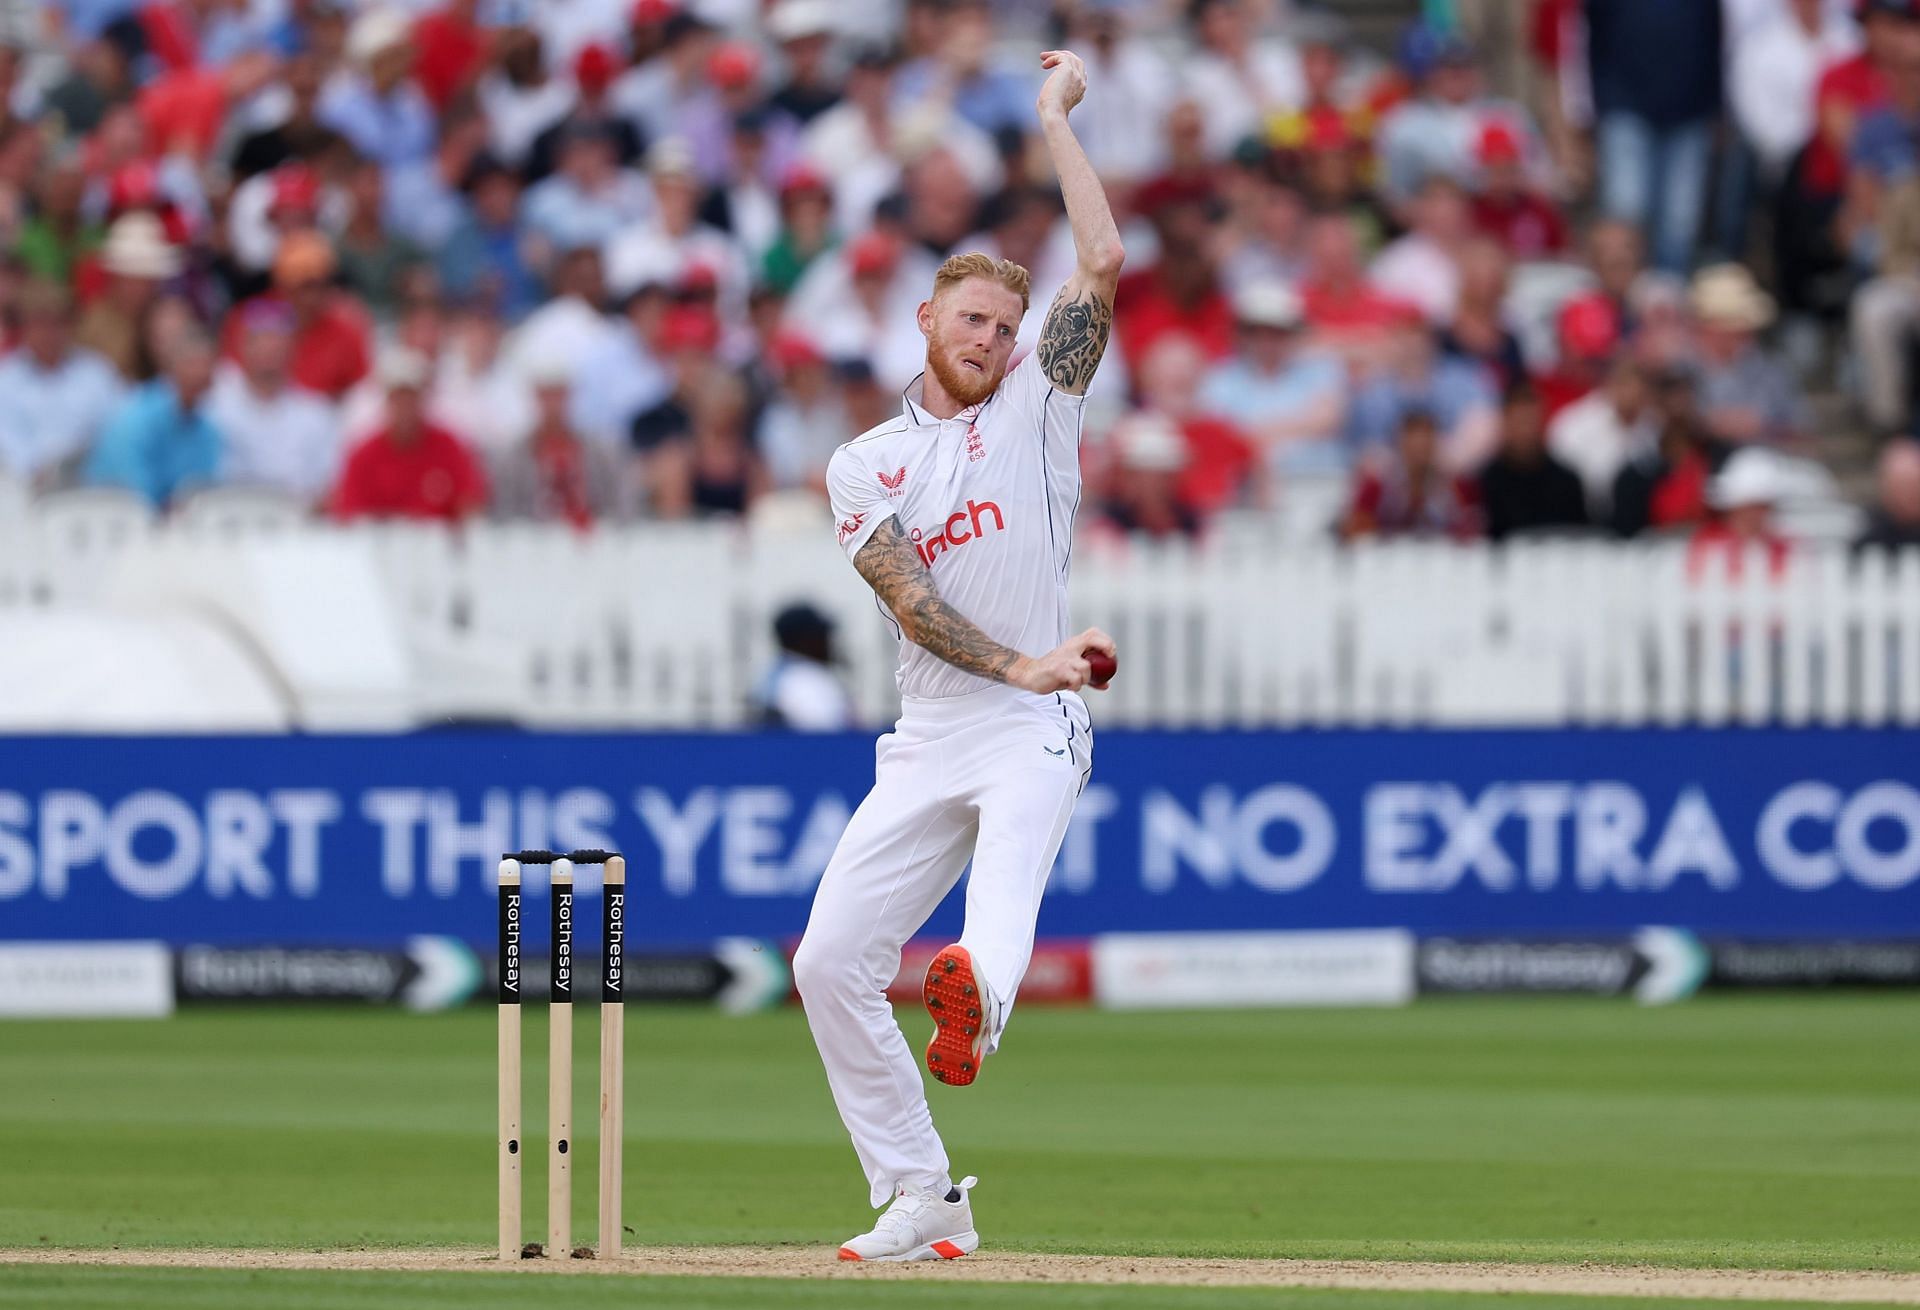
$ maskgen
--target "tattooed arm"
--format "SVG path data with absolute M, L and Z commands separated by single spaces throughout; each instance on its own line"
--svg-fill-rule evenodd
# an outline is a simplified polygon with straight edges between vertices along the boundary
M 1083 688 L 1090 677 L 1090 667 L 1082 652 L 1091 645 L 1113 653 L 1113 640 L 1097 630 L 1089 630 L 1046 655 L 1032 659 L 991 639 L 940 597 L 929 570 L 896 518 L 889 515 L 878 526 L 853 559 L 857 569 L 898 620 L 907 639 L 964 672 L 1042 694 Z
M 1086 68 L 1078 56 L 1066 51 L 1048 51 L 1042 57 L 1043 66 L 1051 70 L 1037 103 L 1044 135 L 1057 172 L 1076 249 L 1077 269 L 1049 308 L 1036 348 L 1038 360 L 1051 385 L 1068 394 L 1084 394 L 1104 353 L 1112 326 L 1114 294 L 1125 253 L 1103 188 L 1068 122 L 1068 114 L 1086 93 Z

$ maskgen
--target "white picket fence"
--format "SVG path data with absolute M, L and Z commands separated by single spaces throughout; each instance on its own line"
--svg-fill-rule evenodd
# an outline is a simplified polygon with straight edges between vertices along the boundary
M 1121 676 L 1094 705 L 1103 725 L 1209 727 L 1455 724 L 1920 724 L 1920 553 L 1854 555 L 1832 544 L 1800 548 L 1778 574 L 1759 558 L 1695 574 L 1679 545 L 1544 541 L 1508 547 L 1390 544 L 1347 550 L 1300 543 L 1255 521 L 1230 527 L 1203 545 L 1082 542 L 1073 569 L 1074 622 L 1108 628 L 1121 645 Z M 280 560 L 252 577 L 315 577 L 313 604 L 329 604 L 329 639 L 347 643 L 377 619 L 398 630 L 409 660 L 413 719 L 492 717 L 551 727 L 727 727 L 750 721 L 751 690 L 772 655 L 770 616 L 790 600 L 807 599 L 838 618 L 845 670 L 864 715 L 877 724 L 894 713 L 893 636 L 827 530 L 655 525 L 587 534 L 531 525 L 479 525 L 458 533 L 408 524 L 334 529 L 235 502 L 160 526 L 112 499 L 77 498 L 0 515 L 0 621 L 27 608 L 125 602 L 112 583 L 137 560 L 145 571 L 226 569 L 236 557 Z M 240 629 L 260 599 L 223 582 L 202 588 L 195 604 L 227 606 Z M 365 589 L 319 585 L 342 551 L 372 562 Z

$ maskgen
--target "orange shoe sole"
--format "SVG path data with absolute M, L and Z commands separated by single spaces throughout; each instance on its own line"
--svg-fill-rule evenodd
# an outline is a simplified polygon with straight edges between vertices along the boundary
M 975 1053 L 976 1043 L 986 1020 L 980 991 L 969 952 L 961 946 L 951 945 L 939 951 L 929 966 L 922 997 L 936 1028 L 924 1054 L 928 1070 L 938 1081 L 951 1086 L 966 1086 L 975 1082 L 981 1061 Z

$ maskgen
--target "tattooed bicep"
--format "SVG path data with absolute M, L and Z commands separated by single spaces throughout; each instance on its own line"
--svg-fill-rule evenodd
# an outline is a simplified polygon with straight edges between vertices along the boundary
M 869 540 L 855 555 L 854 565 L 879 597 L 898 613 L 904 607 L 909 607 L 923 592 L 932 590 L 931 574 L 897 518 L 889 514 L 874 530 Z
M 1111 332 L 1113 312 L 1110 300 L 1096 289 L 1074 280 L 1070 280 L 1056 296 L 1045 318 L 1035 351 L 1042 369 L 1052 385 L 1071 394 L 1084 394 L 1103 356 Z

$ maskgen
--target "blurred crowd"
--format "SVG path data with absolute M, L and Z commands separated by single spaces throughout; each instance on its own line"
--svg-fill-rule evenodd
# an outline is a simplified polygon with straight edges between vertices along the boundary
M 1914 333 L 1920 326 L 1920 0 L 1440 0 L 1387 51 L 1362 47 L 1338 11 L 1295 0 L 521 0 L 70 0 L 44 6 L 12 0 L 0 9 L 0 468 L 39 493 L 77 484 L 123 487 L 163 509 L 208 487 L 255 487 L 339 518 L 504 516 L 576 523 L 737 515 L 816 504 L 834 447 L 894 414 L 924 352 L 912 315 L 946 254 L 977 248 L 1028 265 L 1036 283 L 1026 347 L 1073 251 L 1033 112 L 1043 47 L 1082 53 L 1092 87 L 1072 120 L 1111 195 L 1129 253 L 1111 348 L 1088 403 L 1084 524 L 1115 533 L 1202 535 L 1223 516 L 1318 503 L 1341 536 L 1664 532 L 1783 545 L 1773 512 L 1825 450 L 1802 384 L 1842 388 L 1879 458 L 1867 537 L 1920 543 L 1920 447 L 1913 443 Z

